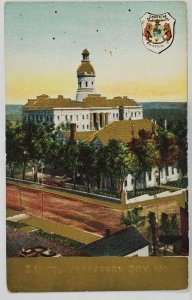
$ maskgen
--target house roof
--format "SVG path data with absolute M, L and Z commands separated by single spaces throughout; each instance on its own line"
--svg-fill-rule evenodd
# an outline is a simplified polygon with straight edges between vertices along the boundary
M 135 227 L 131 226 L 130 226 L 109 236 L 107 236 L 82 247 L 81 251 L 82 255 L 95 256 L 125 256 L 130 254 L 149 245 L 149 243 L 143 236 Z
M 103 145 L 107 145 L 109 141 L 110 140 L 114 139 L 119 140 L 125 143 L 127 143 L 131 141 L 133 137 L 133 123 L 134 125 L 134 137 L 137 138 L 139 137 L 138 132 L 142 129 L 152 132 L 154 124 L 151 120 L 146 119 L 143 119 L 139 120 L 128 120 L 116 121 L 104 127 L 98 131 L 97 131 L 90 137 L 89 142 L 94 142 L 92 141 L 99 140 Z
M 61 95 L 60 95 L 56 98 L 51 98 L 47 95 L 44 94 L 39 96 L 38 95 L 36 99 L 29 99 L 27 103 L 23 106 L 24 111 L 27 110 L 42 110 L 46 109 L 63 108 L 63 109 L 67 108 L 71 108 L 73 109 L 78 108 L 82 109 L 89 108 L 110 108 L 123 106 L 130 107 L 139 107 L 139 105 L 132 99 L 127 98 L 129 97 L 115 97 L 112 99 L 108 99 L 97 94 L 91 94 L 86 97 L 82 102 L 78 102 L 70 99 L 69 98 L 65 98 Z
M 76 141 L 78 140 L 85 141 L 89 139 L 96 131 L 83 131 L 81 132 L 75 132 L 75 136 L 74 137 Z M 64 138 L 65 138 L 69 139 L 70 137 L 70 131 L 64 131 L 63 134 Z

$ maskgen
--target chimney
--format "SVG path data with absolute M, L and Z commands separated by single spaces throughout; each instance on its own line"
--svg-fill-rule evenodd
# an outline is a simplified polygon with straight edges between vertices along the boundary
M 105 236 L 108 237 L 110 236 L 110 229 L 108 228 L 107 227 Z
M 70 143 L 73 144 L 74 144 L 75 140 L 76 128 L 76 124 L 75 123 L 71 123 L 70 126 Z

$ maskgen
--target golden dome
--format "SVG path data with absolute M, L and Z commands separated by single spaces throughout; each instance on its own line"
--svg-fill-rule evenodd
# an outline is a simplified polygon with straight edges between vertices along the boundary
M 89 61 L 82 61 L 80 66 L 79 66 L 77 70 L 77 74 L 81 74 L 85 73 L 93 75 L 95 75 L 95 72 L 93 67 L 90 63 Z

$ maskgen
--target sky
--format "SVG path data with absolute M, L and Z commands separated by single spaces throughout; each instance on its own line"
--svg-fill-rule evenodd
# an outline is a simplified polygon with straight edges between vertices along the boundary
M 102 95 L 111 98 L 115 96 L 127 96 L 138 101 L 187 101 L 187 19 L 185 2 L 95 2 L 89 3 L 49 2 L 45 3 L 29 2 L 9 2 L 5 4 L 5 62 L 6 104 L 23 104 L 41 94 L 47 94 L 51 97 L 62 95 L 75 99 L 77 84 L 76 72 L 81 60 L 81 53 L 84 48 L 89 49 L 91 62 L 96 72 L 96 91 Z M 158 14 L 169 12 L 176 20 L 174 41 L 171 46 L 160 54 L 153 53 L 146 48 L 142 41 L 142 32 L 140 18 L 147 12 Z

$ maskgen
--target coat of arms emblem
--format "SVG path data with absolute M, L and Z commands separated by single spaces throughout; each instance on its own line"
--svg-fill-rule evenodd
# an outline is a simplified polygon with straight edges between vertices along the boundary
M 140 18 L 142 27 L 142 36 L 143 42 L 146 47 L 146 48 L 155 53 L 160 53 L 165 50 L 172 44 L 174 37 L 174 26 L 176 21 L 168 12 L 163 14 L 158 15 L 152 14 L 147 12 Z

